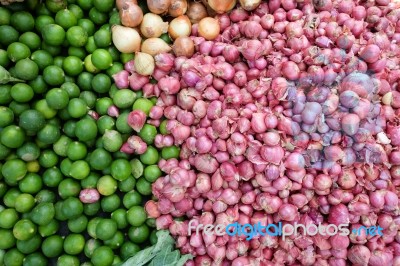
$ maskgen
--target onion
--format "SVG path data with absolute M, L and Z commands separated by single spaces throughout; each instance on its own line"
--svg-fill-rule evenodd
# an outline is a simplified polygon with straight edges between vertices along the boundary
M 188 6 L 187 0 L 171 0 L 171 3 L 168 10 L 168 14 L 173 17 L 177 17 L 185 14 L 187 10 Z
M 186 14 L 189 18 L 192 24 L 198 23 L 200 20 L 208 16 L 207 11 L 207 10 L 203 4 L 199 2 L 191 2 L 186 13 Z
M 147 5 L 150 11 L 155 14 L 165 14 L 168 10 L 169 7 L 171 3 L 171 0 L 147 0 Z
M 128 4 L 136 4 L 137 6 L 137 0 L 116 0 L 116 6 L 118 10 L 122 9 L 123 5 Z
M 261 1 L 262 0 L 239 0 L 240 4 L 244 10 L 251 11 L 255 9 L 260 5 Z
M 207 40 L 214 40 L 218 36 L 220 32 L 220 28 L 218 20 L 215 19 L 210 17 L 207 17 L 200 20 L 198 28 L 198 31 L 199 35 Z
M 153 56 L 155 56 L 162 53 L 167 53 L 171 51 L 172 49 L 163 39 L 157 38 L 149 38 L 142 42 L 141 52 L 149 54 Z
M 153 56 L 152 56 L 149 54 L 141 52 L 137 52 L 134 59 L 135 69 L 138 74 L 145 76 L 151 75 L 153 73 L 155 66 L 155 62 Z
M 144 16 L 140 26 L 140 30 L 143 36 L 147 37 L 145 38 L 160 37 L 164 32 L 165 34 L 168 30 L 168 23 L 163 21 L 161 17 L 158 15 L 150 13 L 148 13 L 144 15 Z
M 212 10 L 219 14 L 225 13 L 229 11 L 234 8 L 236 4 L 236 0 L 208 0 L 208 4 Z
M 143 12 L 141 8 L 138 5 L 134 4 L 128 2 L 123 5 L 119 12 L 119 15 L 121 20 L 121 24 L 124 26 L 131 27 L 135 27 L 139 25 L 142 21 L 143 17 Z
M 191 31 L 191 23 L 189 19 L 186 15 L 183 15 L 176 18 L 171 21 L 169 27 L 168 32 L 172 39 L 177 39 L 175 38 L 186 36 L 186 37 L 190 35 Z
M 174 41 L 173 48 L 172 46 L 173 51 L 176 56 L 180 56 L 191 57 L 194 53 L 195 49 L 194 48 L 194 44 L 191 38 L 187 37 L 179 37 Z
M 140 51 L 141 40 L 142 40 L 139 34 L 136 30 L 131 28 L 118 25 L 113 25 L 111 31 L 112 29 L 112 37 L 113 43 L 118 50 L 122 53 L 131 53 Z

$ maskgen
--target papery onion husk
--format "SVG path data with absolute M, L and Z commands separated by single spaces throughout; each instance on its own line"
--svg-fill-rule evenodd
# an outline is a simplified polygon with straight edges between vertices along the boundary
M 199 23 L 198 31 L 199 35 L 207 40 L 214 40 L 219 35 L 220 31 L 220 26 L 218 20 L 215 19 L 210 17 L 205 17 L 207 18 L 203 18 Z
M 122 26 L 133 27 L 139 26 L 142 21 L 143 17 L 143 12 L 141 8 L 137 5 L 129 2 L 126 2 L 122 7 L 119 12 L 119 14 L 121 21 Z
M 208 0 L 208 4 L 216 13 L 220 14 L 225 13 L 231 10 L 235 7 L 236 3 L 236 0 Z
M 177 17 L 185 14 L 188 8 L 188 5 L 187 0 L 172 0 L 168 10 L 168 14 L 173 17 Z
M 147 0 L 147 5 L 150 11 L 155 14 L 163 14 L 167 13 L 169 7 L 171 3 L 171 0 Z
M 140 30 L 143 36 L 147 38 L 157 38 L 168 31 L 168 23 L 163 21 L 163 19 L 158 15 L 150 13 L 148 13 L 144 15 L 142 22 L 140 26 Z
M 144 41 L 143 42 L 141 48 L 141 52 L 143 52 L 151 55 L 154 56 L 161 53 L 166 53 L 171 51 L 172 49 L 165 41 L 160 38 L 149 38 Z
M 175 39 L 179 37 L 186 36 L 190 36 L 191 32 L 191 23 L 189 19 L 186 15 L 183 15 L 176 18 L 171 21 L 169 27 L 168 32 L 172 39 Z
M 153 56 L 152 56 L 149 54 L 141 52 L 137 52 L 134 59 L 135 71 L 139 74 L 145 76 L 151 75 L 153 73 L 155 66 L 155 62 Z
M 125 3 L 136 4 L 137 6 L 137 0 L 116 0 L 116 6 L 118 10 L 122 9 L 122 8 Z
M 244 10 L 251 11 L 255 9 L 260 5 L 261 1 L 262 0 L 239 0 L 240 4 Z
M 113 43 L 118 50 L 119 51 L 123 53 L 131 53 L 140 51 L 141 41 L 142 39 L 139 34 L 135 29 L 118 25 L 114 25 L 113 27 L 112 25 L 112 37 Z
M 208 16 L 207 10 L 205 6 L 202 3 L 198 2 L 193 2 L 191 3 L 190 3 L 187 11 L 186 14 L 189 18 L 192 24 L 198 23 L 200 20 Z
M 174 53 L 177 57 L 180 56 L 191 57 L 194 53 L 195 49 L 194 48 L 194 44 L 191 38 L 187 37 L 183 36 L 185 37 L 178 37 L 175 41 L 172 48 Z

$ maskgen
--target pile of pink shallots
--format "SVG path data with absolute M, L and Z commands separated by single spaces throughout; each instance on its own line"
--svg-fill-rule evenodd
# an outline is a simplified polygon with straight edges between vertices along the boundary
M 217 15 L 222 32 L 216 40 L 208 41 L 198 35 L 194 24 L 191 38 L 197 51 L 191 58 L 175 57 L 171 54 L 160 54 L 155 57 L 156 65 L 153 77 L 158 83 L 150 83 L 148 78 L 135 75 L 132 89 L 137 90 L 143 87 L 144 96 L 159 96 L 158 104 L 150 112 L 150 122 L 158 126 L 165 117 L 169 135 L 156 135 L 155 144 L 158 148 L 174 145 L 181 146 L 180 159 L 160 160 L 159 167 L 167 174 L 153 183 L 153 193 L 158 200 L 147 202 L 146 209 L 150 217 L 156 218 L 157 229 L 169 229 L 182 253 L 191 253 L 196 257 L 186 265 L 372 265 L 400 265 L 400 218 L 399 214 L 400 152 L 400 3 L 392 0 L 343 1 L 319 0 L 313 1 L 272 0 L 262 3 L 251 13 L 239 7 L 227 14 Z M 262 223 L 342 224 L 349 223 L 350 230 L 364 226 L 379 226 L 383 228 L 383 236 L 354 235 L 346 236 L 300 235 L 283 238 L 271 236 L 257 236 L 248 242 L 245 236 L 188 235 L 188 224 L 191 220 L 195 224 Z

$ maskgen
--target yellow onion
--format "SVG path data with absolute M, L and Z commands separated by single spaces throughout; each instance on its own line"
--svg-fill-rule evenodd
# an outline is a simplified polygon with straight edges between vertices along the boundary
M 174 42 L 173 47 L 173 51 L 176 56 L 180 56 L 191 57 L 194 53 L 195 48 L 194 47 L 194 43 L 192 39 L 190 37 L 182 36 L 183 37 L 178 37 Z
M 129 27 L 125 27 L 120 25 L 115 25 L 113 26 L 112 27 L 112 37 L 113 43 L 118 50 L 122 53 L 131 53 L 140 51 L 141 41 L 142 39 L 139 34 L 135 29 Z
M 116 0 L 116 6 L 118 10 L 122 9 L 122 8 L 125 3 L 136 4 L 137 6 L 137 0 Z
M 163 21 L 163 19 L 159 15 L 151 13 L 148 13 L 144 15 L 142 22 L 140 26 L 140 30 L 143 36 L 147 37 L 145 38 L 160 37 L 164 32 L 165 34 L 168 30 L 168 23 Z
M 172 0 L 168 10 L 168 14 L 173 17 L 177 17 L 185 14 L 187 10 L 188 6 L 187 0 Z
M 198 23 L 200 20 L 208 16 L 206 7 L 201 3 L 199 2 L 191 2 L 186 13 L 186 14 L 189 18 L 192 24 Z
M 141 50 L 143 52 L 151 55 L 154 56 L 161 53 L 166 53 L 171 51 L 172 49 L 163 39 L 159 38 L 148 38 L 142 43 Z
M 122 7 L 119 12 L 121 23 L 124 26 L 131 27 L 135 27 L 139 25 L 142 21 L 143 17 L 143 13 L 141 8 L 138 5 L 126 2 Z
M 168 9 L 171 3 L 171 0 L 147 0 L 147 5 L 150 11 L 155 14 L 164 14 L 168 12 Z
M 145 76 L 151 75 L 153 73 L 155 66 L 155 62 L 153 56 L 152 56 L 149 54 L 141 52 L 137 52 L 135 55 L 134 61 L 135 71 L 139 74 Z
M 244 10 L 251 11 L 255 9 L 260 5 L 261 1 L 262 0 L 239 0 L 240 4 Z
M 207 40 L 214 40 L 218 36 L 220 32 L 220 28 L 218 20 L 215 19 L 210 17 L 205 17 L 207 18 L 203 18 L 199 23 L 198 30 L 199 35 Z
M 229 11 L 234 8 L 236 4 L 236 0 L 208 0 L 208 4 L 213 10 L 219 14 L 225 13 Z
M 179 37 L 185 36 L 189 36 L 191 33 L 191 23 L 189 19 L 186 15 L 183 15 L 176 18 L 171 21 L 169 27 L 168 32 L 171 37 L 171 38 L 175 39 Z

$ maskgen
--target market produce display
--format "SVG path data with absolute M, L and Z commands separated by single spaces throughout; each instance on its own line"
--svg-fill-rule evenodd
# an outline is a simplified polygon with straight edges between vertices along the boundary
M 400 2 L 393 0 L 354 1 L 348 0 L 269 0 L 206 0 L 198 2 L 183 0 L 49 0 L 45 1 L 29 0 L 0 6 L 0 213 L 0 261 L 5 265 L 238 265 L 400 265 L 399 205 L 400 129 L 399 121 L 400 95 Z M 286 230 L 300 225 L 300 232 Z

